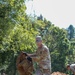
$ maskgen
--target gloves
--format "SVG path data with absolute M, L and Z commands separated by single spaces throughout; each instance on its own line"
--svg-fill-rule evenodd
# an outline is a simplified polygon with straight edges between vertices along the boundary
M 32 62 L 32 58 L 28 56 L 27 59 L 27 60 Z

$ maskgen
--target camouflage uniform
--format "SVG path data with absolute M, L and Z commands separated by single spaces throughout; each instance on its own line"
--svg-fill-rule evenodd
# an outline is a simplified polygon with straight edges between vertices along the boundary
M 71 64 L 70 67 L 71 70 L 74 74 L 75 75 L 75 64 Z
M 41 47 L 37 49 L 36 53 L 34 54 L 32 58 L 33 60 L 33 61 L 37 62 L 40 70 L 39 74 L 40 73 L 39 75 L 50 75 L 51 73 L 51 64 L 50 53 L 48 47 L 42 44 L 42 46 Z M 37 75 L 38 75 L 38 74 L 37 73 Z

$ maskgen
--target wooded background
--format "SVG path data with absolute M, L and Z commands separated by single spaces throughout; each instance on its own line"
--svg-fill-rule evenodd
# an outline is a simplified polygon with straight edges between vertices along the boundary
M 2 74 L 4 72 L 8 75 L 15 75 L 17 74 L 16 65 L 16 59 L 18 55 L 21 52 L 19 51 L 24 51 L 28 53 L 34 53 L 36 49 L 35 37 L 38 35 L 41 35 L 43 39 L 43 42 L 48 46 L 50 51 L 51 59 L 52 72 L 57 71 L 63 72 L 67 73 L 66 68 L 66 64 L 70 64 L 75 63 L 75 30 L 74 25 L 70 25 L 65 29 L 61 29 L 58 27 L 57 27 L 45 18 L 40 14 L 40 16 L 35 16 L 35 13 L 34 16 L 31 16 L 27 15 L 26 10 L 27 8 L 25 3 L 29 0 L 0 0 L 0 73 Z

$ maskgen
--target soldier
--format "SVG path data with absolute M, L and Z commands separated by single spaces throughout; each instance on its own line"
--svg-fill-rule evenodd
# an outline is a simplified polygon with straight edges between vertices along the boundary
M 31 56 L 33 61 L 38 63 L 39 69 L 40 70 L 39 75 L 50 75 L 51 73 L 51 64 L 50 53 L 48 47 L 42 43 L 42 39 L 41 36 L 37 36 L 36 38 L 36 42 L 37 46 L 38 47 L 36 52 L 33 54 L 29 54 L 29 56 Z M 38 74 L 37 73 L 37 75 L 38 75 Z
M 68 64 L 66 65 L 68 66 L 66 66 L 69 71 L 70 69 L 73 73 L 73 75 L 75 75 L 75 64 L 70 64 L 72 65 Z

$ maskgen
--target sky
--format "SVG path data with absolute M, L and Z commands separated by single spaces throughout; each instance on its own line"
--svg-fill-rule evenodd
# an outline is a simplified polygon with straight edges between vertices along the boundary
M 56 25 L 54 26 L 57 26 L 61 28 L 68 28 L 68 27 L 71 23 L 75 28 L 75 0 L 32 0 L 34 1 L 29 1 L 27 4 L 26 2 L 27 10 L 26 12 L 29 14 L 33 14 L 33 11 L 35 11 L 35 13 L 37 16 L 41 14 L 44 16 L 42 17 L 44 17 L 48 20 L 52 22 L 54 24 Z

